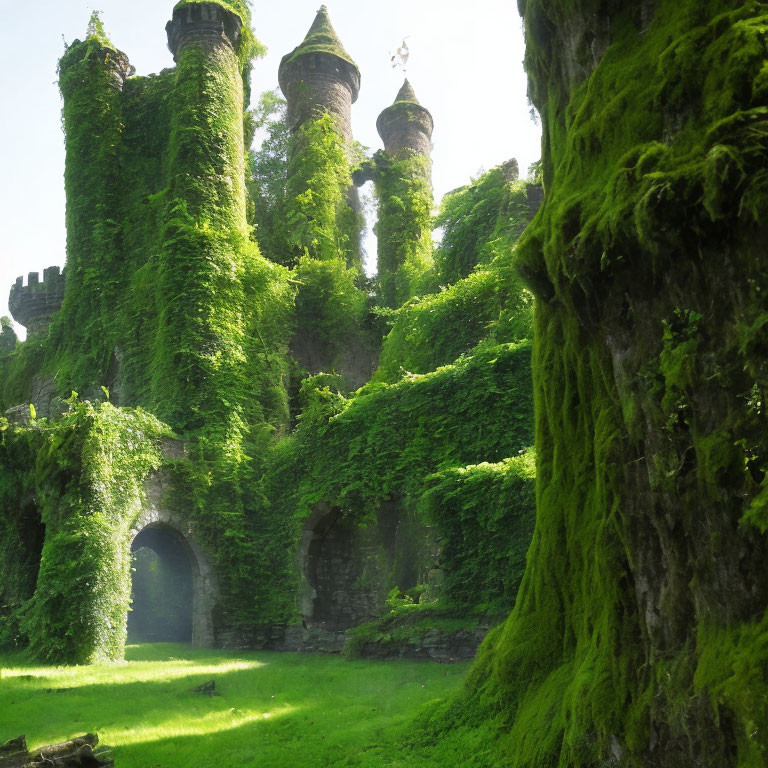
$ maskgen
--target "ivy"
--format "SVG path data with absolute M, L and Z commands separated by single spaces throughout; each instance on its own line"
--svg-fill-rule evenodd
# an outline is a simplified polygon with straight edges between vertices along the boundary
M 419 294 L 424 286 L 426 274 L 432 266 L 432 216 L 433 196 L 431 184 L 431 160 L 416 153 L 408 153 L 403 157 L 389 158 L 379 157 L 375 179 L 376 194 L 378 199 L 378 219 L 375 230 L 378 240 L 378 274 L 382 306 L 396 309 L 413 296 Z

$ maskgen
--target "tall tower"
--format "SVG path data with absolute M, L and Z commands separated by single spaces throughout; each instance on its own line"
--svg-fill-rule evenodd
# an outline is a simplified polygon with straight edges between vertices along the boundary
M 318 12 L 303 42 L 282 59 L 279 70 L 279 83 L 287 102 L 287 122 L 291 132 L 288 148 L 288 161 L 286 219 L 290 224 L 288 237 L 289 260 L 296 265 L 296 278 L 299 285 L 295 302 L 296 324 L 291 347 L 292 354 L 302 367 L 311 373 L 339 370 L 357 387 L 370 375 L 371 354 L 353 351 L 361 345 L 367 295 L 359 286 L 362 270 L 360 234 L 364 221 L 351 175 L 352 150 L 351 107 L 358 97 L 361 73 L 340 42 L 324 5 Z M 364 360 L 363 364 L 347 365 L 351 359 Z
M 85 355 L 101 356 L 93 351 L 109 343 L 109 317 L 121 295 L 124 276 L 120 231 L 116 223 L 122 203 L 121 156 L 123 141 L 123 88 L 125 80 L 134 73 L 127 56 L 115 48 L 106 35 L 98 15 L 93 13 L 85 41 L 76 40 L 67 49 L 59 64 L 59 84 L 63 100 L 63 123 L 65 135 L 65 175 L 67 254 L 67 283 L 63 309 L 67 316 L 67 327 L 79 329 L 65 340 L 68 346 L 80 348 Z
M 166 26 L 169 47 L 177 65 L 177 79 L 172 99 L 173 111 L 170 148 L 171 195 L 185 201 L 188 213 L 196 220 L 199 215 L 230 231 L 246 232 L 243 119 L 244 91 L 241 66 L 238 54 L 242 36 L 242 18 L 215 2 L 180 3 L 174 8 L 172 20 Z
M 152 388 L 159 415 L 177 429 L 194 431 L 211 422 L 220 424 L 223 435 L 231 428 L 239 434 L 244 415 L 254 401 L 247 349 L 251 311 L 245 289 L 251 254 L 246 221 L 243 66 L 240 57 L 244 19 L 216 2 L 182 2 L 177 4 L 166 28 L 169 47 L 177 64 L 176 79 L 171 98 L 168 187 L 165 218 L 158 255 L 159 313 Z M 240 393 L 239 401 L 226 393 L 234 391 Z
M 351 118 L 351 106 L 357 100 L 361 81 L 359 69 L 344 48 L 331 23 L 326 6 L 322 5 L 303 42 L 290 53 L 283 57 L 279 69 L 279 83 L 287 102 L 287 121 L 293 132 L 314 116 L 328 112 L 336 118 L 339 128 L 347 145 L 352 141 Z
M 406 79 L 395 99 L 394 103 L 380 114 L 377 120 L 377 129 L 384 143 L 385 151 L 391 155 L 399 155 L 405 151 L 409 151 L 430 158 L 432 147 L 431 139 L 434 125 L 431 113 L 420 104 L 409 81 Z
M 386 149 L 377 158 L 374 176 L 379 204 L 379 215 L 376 231 L 378 239 L 378 271 L 382 304 L 396 309 L 420 290 L 422 279 L 432 263 L 431 215 L 433 203 L 431 160 L 433 119 L 429 111 L 419 103 L 411 85 L 406 79 L 393 104 L 382 112 L 377 121 L 377 128 Z

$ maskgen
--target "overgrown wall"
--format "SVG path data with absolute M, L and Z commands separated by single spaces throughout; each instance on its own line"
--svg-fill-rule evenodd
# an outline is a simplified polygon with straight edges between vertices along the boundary
M 0 639 L 4 644 L 27 644 L 38 658 L 57 663 L 82 663 L 123 659 L 126 617 L 130 599 L 130 528 L 143 509 L 148 474 L 162 465 L 161 440 L 169 434 L 168 429 L 144 411 L 130 412 L 105 404 L 74 403 L 71 412 L 55 422 L 40 421 L 5 429 L 0 446 L 3 458 L 0 476 L 3 499 L 3 630 Z

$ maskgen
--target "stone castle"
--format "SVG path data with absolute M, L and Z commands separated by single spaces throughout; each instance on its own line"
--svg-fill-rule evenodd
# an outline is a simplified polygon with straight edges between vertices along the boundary
M 279 70 L 279 83 L 287 103 L 287 123 L 294 132 L 318 114 L 328 113 L 333 115 L 346 143 L 352 143 L 351 110 L 358 97 L 362 77 L 357 66 L 344 49 L 331 24 L 326 7 L 322 5 L 305 39 L 295 50 L 283 57 Z M 169 48 L 177 61 L 185 46 L 205 46 L 213 56 L 221 45 L 236 51 L 240 40 L 241 22 L 238 16 L 215 4 L 199 2 L 176 9 L 166 29 Z M 392 104 L 382 112 L 377 121 L 377 128 L 387 153 L 393 156 L 408 150 L 429 158 L 432 148 L 433 119 L 429 111 L 420 104 L 407 78 Z M 29 336 L 45 335 L 56 312 L 61 308 L 65 291 L 65 274 L 57 266 L 45 269 L 42 282 L 38 273 L 29 273 L 26 287 L 23 276 L 18 278 L 11 291 L 9 308 L 15 321 L 25 327 Z M 112 74 L 114 88 L 119 92 L 133 71 L 126 54 L 109 50 L 104 56 L 105 68 Z M 373 179 L 372 173 L 357 173 L 355 180 L 361 184 Z
M 288 201 L 296 254 L 290 271 L 259 256 L 249 231 L 246 161 L 249 46 L 253 46 L 247 19 L 227 2 L 181 0 L 165 30 L 177 67 L 149 77 L 135 77 L 127 56 L 113 47 L 97 22 L 65 52 L 60 69 L 66 145 L 67 267 L 18 279 L 11 291 L 10 310 L 29 335 L 6 369 L 6 417 L 44 459 L 80 469 L 59 479 L 55 488 L 18 470 L 18 491 L 6 497 L 8 528 L 22 531 L 17 553 L 7 555 L 7 569 L 16 575 L 0 588 L 15 643 L 29 642 L 43 655 L 70 662 L 121 656 L 125 638 L 130 552 L 134 552 L 133 607 L 127 622 L 129 639 L 189 640 L 198 645 L 340 650 L 347 630 L 381 616 L 388 592 L 406 584 L 436 594 L 442 577 L 433 526 L 419 519 L 404 481 L 376 490 L 370 500 L 349 503 L 319 495 L 302 514 L 281 499 L 311 477 L 308 466 L 281 475 L 268 443 L 288 435 L 297 422 L 306 430 L 313 410 L 366 384 L 376 369 L 382 340 L 370 302 L 394 312 L 412 298 L 431 261 L 431 160 L 433 120 L 407 80 L 376 123 L 385 149 L 353 168 L 351 110 L 360 90 L 361 72 L 342 45 L 323 6 L 302 43 L 281 60 L 278 79 L 286 101 Z M 126 445 L 148 430 L 124 426 L 149 411 L 172 429 L 146 448 L 153 458 L 118 482 L 123 466 L 88 470 L 87 457 L 111 455 L 100 419 L 120 418 Z M 75 619 L 51 607 L 66 602 L 70 565 L 89 571 L 94 512 L 106 520 L 111 586 L 95 575 L 87 584 L 85 603 L 112 606 L 109 620 L 100 608 Z M 379 200 L 379 294 L 366 287 L 359 259 L 360 217 L 356 186 L 374 180 Z M 39 420 L 73 419 L 72 390 L 91 403 L 110 400 L 74 428 L 83 441 L 47 449 L 49 434 Z M 468 629 L 433 638 L 413 654 L 453 658 L 471 655 L 485 630 L 474 622 Z M 508 457 L 531 444 L 529 422 L 488 453 L 457 447 L 452 463 L 469 464 Z M 519 362 L 522 399 L 529 399 L 528 350 L 506 349 L 488 364 L 499 367 L 511 355 Z M 485 397 L 474 418 L 491 421 L 508 404 Z M 317 124 L 329 141 L 327 155 L 315 154 L 308 130 Z M 323 173 L 339 180 L 328 187 L 329 206 L 313 185 Z M 538 205 L 537 188 L 529 185 L 526 213 L 529 218 Z M 70 639 L 66 650 L 53 643 L 51 625 Z M 65 558 L 57 547 L 66 536 L 78 543 Z M 516 181 L 516 164 L 507 164 L 501 183 Z M 259 471 L 272 478 L 269 488 L 253 479 Z M 150 569 L 160 574 L 161 587 L 148 578 Z M 461 369 L 461 382 L 471 382 L 474 373 Z M 17 472 L 7 456 L 0 469 Z M 34 620 L 16 619 L 31 607 Z

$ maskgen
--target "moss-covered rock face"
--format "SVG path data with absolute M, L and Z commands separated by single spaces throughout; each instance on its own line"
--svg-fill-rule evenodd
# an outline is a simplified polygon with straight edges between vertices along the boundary
M 492 717 L 499 727 L 499 758 L 508 766 L 763 766 L 768 744 L 765 626 L 768 606 L 766 523 L 766 308 L 766 77 L 768 14 L 763 3 L 720 0 L 663 0 L 654 3 L 529 0 L 520 4 L 526 21 L 530 91 L 543 120 L 545 200 L 518 253 L 518 266 L 539 295 L 533 363 L 536 399 L 538 518 L 529 563 L 514 612 L 483 646 L 465 695 L 447 709 L 454 724 Z

